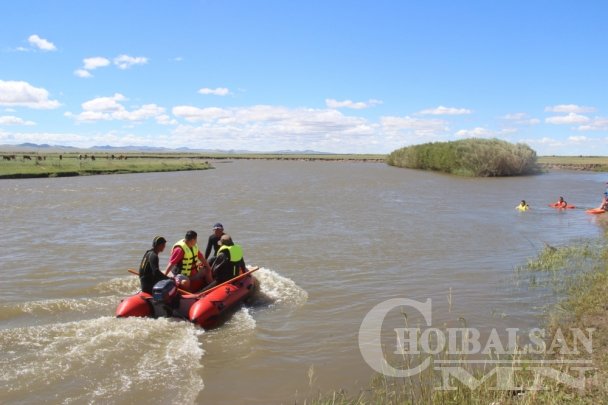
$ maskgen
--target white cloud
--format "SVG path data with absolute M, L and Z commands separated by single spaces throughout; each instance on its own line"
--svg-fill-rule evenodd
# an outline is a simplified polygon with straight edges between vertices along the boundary
M 0 125 L 22 125 L 31 126 L 36 124 L 32 121 L 27 121 L 15 116 L 0 116 Z
M 558 125 L 573 124 L 581 124 L 589 122 L 590 119 L 588 117 L 574 113 L 570 113 L 562 116 L 555 116 L 546 118 L 545 121 L 546 123 Z
M 540 122 L 540 120 L 536 118 L 529 118 L 527 113 L 520 112 L 516 113 L 507 114 L 501 118 L 503 119 L 519 125 L 538 125 Z
M 83 65 L 84 65 L 83 69 L 88 70 L 92 70 L 110 65 L 111 61 L 106 58 L 102 57 L 90 57 L 92 58 L 87 58 L 83 59 Z
M 67 117 L 73 118 L 77 121 L 82 122 L 109 121 L 117 120 L 118 121 L 128 121 L 139 122 L 151 118 L 157 118 L 165 115 L 165 109 L 155 104 L 147 104 L 129 111 L 121 102 L 126 101 L 126 97 L 120 93 L 116 93 L 110 97 L 100 97 L 82 103 L 82 107 L 83 111 L 79 114 L 65 113 Z
M 568 113 L 586 113 L 595 112 L 596 108 L 592 107 L 580 106 L 573 104 L 560 104 L 562 105 L 549 106 L 545 107 L 545 112 Z
M 28 42 L 33 46 L 41 50 L 46 51 L 55 51 L 56 49 L 55 45 L 51 42 L 38 36 L 39 35 L 33 34 L 35 35 L 31 35 L 28 39 Z
M 177 120 L 171 118 L 168 114 L 162 114 L 155 117 L 156 122 L 160 125 L 176 125 L 178 124 Z
M 460 130 L 455 133 L 456 136 L 466 138 L 477 138 L 492 137 L 496 135 L 494 131 L 481 127 L 477 127 L 472 129 L 466 129 Z
M 579 126 L 578 129 L 582 131 L 608 131 L 608 118 L 601 118 L 597 117 L 599 118 L 595 118 L 588 124 Z
M 328 108 L 336 109 L 340 108 L 361 109 L 365 109 L 371 107 L 375 105 L 382 104 L 382 101 L 373 99 L 371 99 L 366 102 L 355 102 L 348 100 L 338 101 L 334 99 L 326 99 L 325 102 Z
M 202 88 L 198 90 L 199 95 L 200 94 L 206 95 L 210 95 L 225 96 L 230 94 L 230 93 L 229 89 L 225 88 L 217 88 L 213 89 L 209 88 Z
M 431 109 L 426 109 L 419 112 L 417 114 L 426 115 L 465 115 L 473 113 L 471 110 L 464 108 L 458 108 L 439 106 Z
M 124 70 L 129 68 L 134 65 L 142 65 L 147 63 L 148 59 L 145 57 L 134 57 L 124 54 L 114 58 L 113 63 L 120 69 Z
M 569 138 L 568 136 L 568 141 L 575 143 L 581 143 L 586 142 L 590 140 L 588 137 L 584 136 L 570 136 Z
M 424 119 L 414 118 L 407 116 L 402 117 L 396 116 L 385 116 L 380 118 L 380 124 L 383 132 L 391 139 L 403 139 L 402 143 L 404 142 L 408 143 L 417 142 L 434 138 L 438 138 L 445 134 L 448 130 L 447 124 L 444 120 L 438 119 Z M 407 142 L 402 138 L 407 136 Z
M 58 108 L 61 104 L 55 100 L 49 100 L 49 92 L 42 88 L 37 88 L 26 82 L 22 81 L 6 81 L 0 80 L 0 105 L 5 106 L 18 106 L 36 109 L 51 109 Z
M 77 77 L 84 78 L 89 78 L 94 76 L 87 70 L 83 69 L 78 69 L 74 71 L 74 73 Z

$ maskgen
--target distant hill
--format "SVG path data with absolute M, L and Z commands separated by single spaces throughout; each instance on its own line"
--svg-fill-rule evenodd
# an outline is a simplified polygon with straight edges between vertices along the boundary
M 306 150 L 301 151 L 293 150 L 282 150 L 269 152 L 265 152 L 244 150 L 236 150 L 232 149 L 228 150 L 216 149 L 194 149 L 183 147 L 173 149 L 171 148 L 143 146 L 130 145 L 126 146 L 97 145 L 89 148 L 79 148 L 70 146 L 28 143 L 24 143 L 16 145 L 0 145 L 0 149 L 19 150 L 46 149 L 44 150 L 66 150 L 75 151 L 79 150 L 86 151 L 124 151 L 147 152 L 168 152 L 211 153 L 236 154 L 302 154 L 309 155 L 313 154 L 326 155 L 330 155 L 335 153 Z

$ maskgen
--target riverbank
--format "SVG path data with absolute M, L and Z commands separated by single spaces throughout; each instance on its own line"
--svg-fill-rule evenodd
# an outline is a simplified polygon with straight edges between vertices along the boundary
M 608 157 L 596 156 L 542 156 L 537 158 L 537 163 L 542 170 L 576 170 L 585 171 L 608 172 Z
M 359 155 L 313 154 L 309 155 L 297 154 L 232 154 L 226 153 L 210 154 L 188 153 L 122 153 L 118 154 L 102 153 L 85 153 L 31 152 L 1 152 L 0 169 L 0 179 L 19 178 L 54 177 L 62 177 L 88 175 L 157 172 L 199 170 L 205 170 L 213 167 L 210 161 L 226 162 L 233 160 L 281 160 L 338 162 L 342 161 L 355 162 L 385 162 L 385 155 Z

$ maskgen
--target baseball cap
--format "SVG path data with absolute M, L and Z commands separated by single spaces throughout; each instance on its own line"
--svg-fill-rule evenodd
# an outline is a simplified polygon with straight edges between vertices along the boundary
M 213 227 L 213 229 L 223 229 L 223 225 L 220 223 L 216 223 Z

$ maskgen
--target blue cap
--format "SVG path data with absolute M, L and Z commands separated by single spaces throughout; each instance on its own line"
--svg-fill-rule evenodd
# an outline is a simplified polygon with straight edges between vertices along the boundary
M 216 223 L 213 227 L 213 229 L 223 229 L 223 225 L 220 223 Z

